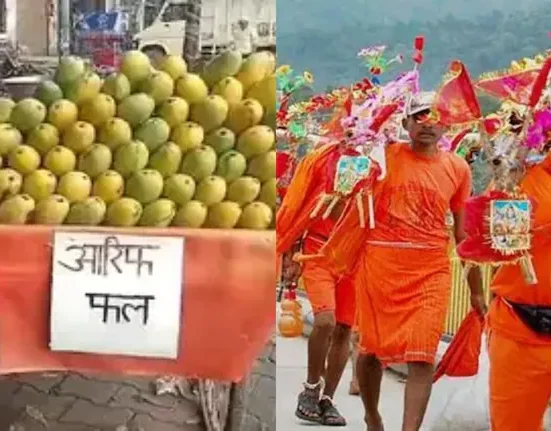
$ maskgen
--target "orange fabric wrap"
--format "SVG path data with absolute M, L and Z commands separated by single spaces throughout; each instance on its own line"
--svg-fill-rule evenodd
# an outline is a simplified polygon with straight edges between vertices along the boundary
M 0 233 L 0 288 L 2 292 L 0 308 L 0 374 L 52 370 L 72 370 L 76 371 L 125 374 L 176 375 L 233 381 L 241 380 L 250 370 L 274 330 L 276 270 L 275 266 L 274 233 L 169 229 L 59 228 L 63 230 L 135 234 L 153 236 L 179 236 L 185 238 L 181 329 L 178 360 L 145 359 L 129 357 L 55 352 L 49 350 L 50 293 L 53 228 L 37 226 L 13 227 L 2 226 Z
M 484 320 L 476 311 L 472 310 L 468 314 L 463 321 L 459 329 L 453 338 L 435 371 L 433 381 L 436 382 L 444 375 L 452 377 L 467 377 L 476 375 L 478 371 L 481 348 L 482 337 L 484 329 Z
M 318 261 L 311 261 L 304 263 L 302 276 L 305 288 L 314 313 L 326 311 L 335 311 L 336 322 L 350 326 L 355 324 L 356 310 L 356 304 L 355 291 L 353 280 L 348 277 L 341 277 L 330 270 L 325 259 Z M 304 244 L 304 253 L 308 255 L 317 254 L 322 244 L 314 239 L 306 237 Z
M 523 343 L 496 332 L 491 332 L 489 342 L 490 374 L 490 404 L 491 426 L 492 431 L 543 431 L 543 418 L 551 396 L 551 345 L 543 346 Z
M 358 314 L 358 325 L 361 352 L 374 354 L 384 363 L 419 361 L 430 363 L 434 362 L 439 341 L 444 329 L 451 282 L 449 257 L 444 250 L 395 249 L 386 247 L 368 246 L 359 265 L 361 268 L 355 281 L 356 285 Z

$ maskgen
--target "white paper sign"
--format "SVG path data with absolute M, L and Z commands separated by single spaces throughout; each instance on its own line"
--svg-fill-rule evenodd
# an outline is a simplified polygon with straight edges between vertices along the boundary
M 181 301 L 184 243 L 184 238 L 155 237 L 90 233 L 56 232 L 54 239 L 51 306 L 51 332 L 50 349 L 57 351 L 63 351 L 175 359 L 178 355 L 179 337 L 181 317 Z

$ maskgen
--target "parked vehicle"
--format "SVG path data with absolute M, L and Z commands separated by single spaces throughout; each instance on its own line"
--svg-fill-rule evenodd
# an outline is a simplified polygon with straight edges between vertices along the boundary
M 257 42 L 257 49 L 275 50 L 276 36 L 276 11 L 275 0 L 204 0 L 202 6 L 200 45 L 202 55 L 208 58 L 232 47 L 232 35 L 234 27 L 240 18 L 246 17 L 251 25 L 255 26 L 258 37 Z M 135 35 L 134 40 L 138 48 L 153 57 L 182 52 L 183 48 L 186 25 L 185 19 L 189 0 L 166 0 L 154 22 L 142 31 Z

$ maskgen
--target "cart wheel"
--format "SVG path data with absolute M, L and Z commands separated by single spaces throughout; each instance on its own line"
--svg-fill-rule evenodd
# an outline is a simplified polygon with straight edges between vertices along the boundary
M 158 66 L 164 57 L 167 55 L 165 51 L 162 47 L 158 46 L 150 46 L 142 49 L 142 52 L 148 56 L 153 66 Z

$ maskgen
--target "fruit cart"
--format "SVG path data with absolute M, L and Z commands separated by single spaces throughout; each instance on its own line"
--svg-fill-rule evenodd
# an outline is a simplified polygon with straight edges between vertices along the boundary
M 275 202 L 275 134 L 268 118 L 273 105 L 269 86 L 276 66 L 273 56 L 261 52 L 243 60 L 239 53 L 226 53 L 210 62 L 201 75 L 188 73 L 184 60 L 172 55 L 153 73 L 148 57 L 136 50 L 123 55 L 119 72 L 103 80 L 78 57 L 62 57 L 53 80 L 40 82 L 33 97 L 0 98 L 0 288 L 2 292 L 0 328 L 0 374 L 55 372 L 178 377 L 194 383 L 200 399 L 206 431 L 241 429 L 247 418 L 247 398 L 261 398 L 250 394 L 249 376 L 254 368 L 264 377 L 263 363 L 270 366 L 275 377 L 274 355 L 264 350 L 274 331 L 275 235 L 273 229 Z M 104 254 L 63 260 L 57 254 L 91 248 Z M 274 393 L 266 397 L 261 410 L 270 412 Z M 137 270 L 120 270 L 121 261 Z M 108 298 L 127 301 L 114 307 Z M 144 263 L 143 249 L 152 253 Z M 255 389 L 261 377 L 253 375 Z
M 139 236 L 167 236 L 185 239 L 185 252 L 182 265 L 185 269 L 182 281 L 181 334 L 177 360 L 143 359 L 134 357 L 55 352 L 49 349 L 49 335 L 52 255 L 54 232 L 61 230 L 67 232 L 83 230 L 68 227 L 56 228 L 37 226 L 13 227 L 3 226 L 0 230 L 0 288 L 2 292 L 0 330 L 0 370 L 1 374 L 43 371 L 64 371 L 142 375 L 170 375 L 198 378 L 227 399 L 231 395 L 242 402 L 238 392 L 247 390 L 246 384 L 239 384 L 250 372 L 256 359 L 261 353 L 272 335 L 275 316 L 273 287 L 275 283 L 274 250 L 275 233 L 161 229 L 140 230 Z M 103 233 L 114 235 L 129 233 L 135 235 L 135 229 L 86 228 L 86 232 Z M 240 420 L 238 413 L 230 414 L 234 422 Z M 232 425 L 236 431 L 240 427 Z

